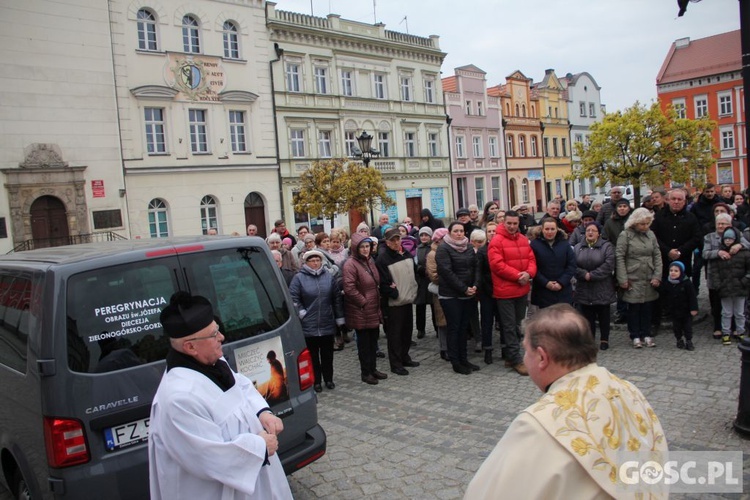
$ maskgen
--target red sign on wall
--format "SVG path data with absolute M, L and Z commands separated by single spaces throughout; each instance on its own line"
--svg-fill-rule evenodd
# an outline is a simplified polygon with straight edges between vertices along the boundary
M 103 180 L 93 180 L 91 181 L 93 196 L 94 198 L 98 198 L 105 197 L 105 193 L 104 182 Z

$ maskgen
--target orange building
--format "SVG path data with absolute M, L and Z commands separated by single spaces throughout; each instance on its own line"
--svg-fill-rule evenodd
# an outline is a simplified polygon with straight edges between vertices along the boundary
M 536 213 L 546 210 L 546 201 L 544 195 L 544 168 L 541 144 L 542 129 L 538 113 L 539 99 L 531 93 L 531 80 L 518 70 L 506 77 L 506 84 L 486 89 L 489 97 L 500 97 L 505 139 L 505 151 L 507 166 L 509 208 L 518 204 L 528 204 Z
M 731 185 L 736 192 L 748 187 L 747 170 L 747 146 L 745 142 L 744 97 L 741 70 L 741 43 L 740 30 L 691 41 L 687 38 L 678 39 L 671 46 L 657 77 L 657 94 L 663 110 L 672 105 L 680 117 L 694 119 L 707 115 L 718 124 L 713 134 L 717 152 L 715 165 L 708 171 L 708 182 Z

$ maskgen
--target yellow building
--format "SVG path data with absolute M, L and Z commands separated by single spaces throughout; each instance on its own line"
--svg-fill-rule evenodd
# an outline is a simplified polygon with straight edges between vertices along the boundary
M 542 81 L 532 85 L 532 94 L 539 99 L 540 115 L 542 130 L 542 149 L 544 164 L 544 174 L 546 182 L 546 198 L 549 200 L 560 194 L 566 200 L 572 199 L 574 195 L 572 183 L 566 180 L 566 176 L 571 173 L 570 125 L 568 118 L 568 108 L 565 96 L 566 92 L 557 77 L 553 69 L 547 69 Z

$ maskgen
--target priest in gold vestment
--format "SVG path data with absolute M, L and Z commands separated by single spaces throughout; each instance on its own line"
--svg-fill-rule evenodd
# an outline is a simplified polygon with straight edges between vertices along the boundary
M 643 395 L 634 385 L 619 378 L 596 364 L 597 349 L 587 321 L 568 304 L 559 304 L 542 310 L 524 324 L 524 362 L 533 381 L 545 394 L 541 399 L 524 410 L 511 424 L 502 438 L 474 476 L 465 494 L 464 500 L 491 499 L 533 499 L 658 498 L 664 492 L 647 486 L 626 486 L 619 478 L 619 467 L 624 455 L 647 452 L 654 460 L 665 460 L 668 449 L 663 430 L 655 413 Z

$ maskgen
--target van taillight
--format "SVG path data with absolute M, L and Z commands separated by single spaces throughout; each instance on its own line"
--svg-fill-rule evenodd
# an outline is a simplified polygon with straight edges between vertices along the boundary
M 305 348 L 300 354 L 298 358 L 298 369 L 300 389 L 302 391 L 309 389 L 314 383 L 314 375 L 311 356 L 309 350 Z
M 44 417 L 44 430 L 48 461 L 50 467 L 60 468 L 85 463 L 90 460 L 90 455 L 86 443 L 83 425 L 80 421 L 73 419 L 64 419 Z

